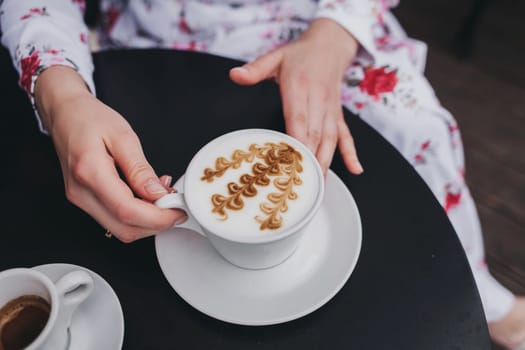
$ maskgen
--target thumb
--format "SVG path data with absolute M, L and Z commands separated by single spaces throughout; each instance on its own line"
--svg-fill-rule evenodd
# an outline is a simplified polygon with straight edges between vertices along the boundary
M 145 157 L 139 139 L 132 131 L 130 134 L 125 136 L 121 134 L 111 143 L 111 147 L 108 147 L 113 158 L 127 180 L 128 184 L 140 198 L 150 201 L 154 201 L 168 193 L 168 191 L 162 183 Z
M 258 57 L 256 60 L 246 64 L 241 67 L 236 67 L 230 70 L 230 79 L 236 83 L 242 85 L 251 85 L 256 84 L 263 80 L 272 78 L 277 76 L 282 61 L 283 55 L 281 48 Z

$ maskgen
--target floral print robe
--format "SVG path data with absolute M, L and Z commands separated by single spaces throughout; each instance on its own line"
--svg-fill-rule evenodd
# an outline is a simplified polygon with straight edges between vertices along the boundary
M 464 180 L 464 164 L 462 144 L 458 126 L 450 113 L 441 106 L 423 73 L 426 56 L 426 45 L 407 36 L 390 11 L 397 4 L 396 0 L 101 0 L 100 7 L 102 17 L 97 29 L 100 49 L 128 47 L 141 48 L 156 47 L 198 51 L 249 61 L 298 37 L 312 19 L 327 18 L 339 23 L 358 40 L 360 47 L 356 58 L 343 77 L 341 101 L 349 110 L 357 114 L 390 141 L 414 167 L 426 182 L 447 213 L 457 232 L 466 252 L 477 283 L 488 321 L 498 320 L 508 312 L 514 300 L 514 296 L 491 277 L 484 261 L 484 250 L 479 221 L 474 204 Z M 0 0 L 0 26 L 3 33 L 2 42 L 10 51 L 15 66 L 20 74 L 20 84 L 32 100 L 34 84 L 39 74 L 49 66 L 64 65 L 76 69 L 94 94 L 96 90 L 92 79 L 93 65 L 88 44 L 88 29 L 83 22 L 84 0 Z

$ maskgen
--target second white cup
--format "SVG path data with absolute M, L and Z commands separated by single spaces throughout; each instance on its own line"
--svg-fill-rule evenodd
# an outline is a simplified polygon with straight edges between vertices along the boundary
M 49 316 L 41 332 L 23 349 L 30 350 L 67 350 L 70 339 L 69 328 L 73 314 L 79 305 L 91 294 L 94 284 L 92 277 L 87 272 L 80 270 L 69 272 L 55 282 L 51 281 L 46 275 L 36 270 L 25 268 L 16 268 L 0 272 L 0 308 L 12 301 L 25 296 L 42 298 L 49 305 Z M 25 323 L 20 320 L 19 325 L 10 327 L 21 328 L 12 331 L 11 342 L 19 343 L 23 340 L 15 338 L 23 336 L 28 331 L 23 329 Z M 6 331 L 8 326 L 4 323 L 0 332 Z M 0 338 L 0 341 L 7 341 L 4 333 Z M 6 348 L 8 344 L 2 344 L 1 348 Z M 9 315 L 2 315 L 6 320 Z

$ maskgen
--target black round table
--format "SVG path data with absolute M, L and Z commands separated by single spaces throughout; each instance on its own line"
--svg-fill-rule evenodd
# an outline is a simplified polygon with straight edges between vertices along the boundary
M 65 199 L 59 165 L 49 138 L 39 133 L 27 99 L 16 85 L 16 76 L 4 51 L 0 56 L 0 91 L 2 123 L 0 189 L 1 198 L 0 269 L 60 262 L 82 265 L 98 273 L 112 285 L 122 304 L 125 321 L 124 349 L 454 349 L 490 349 L 490 343 L 478 292 L 459 241 L 444 212 L 422 180 L 400 154 L 379 135 L 356 116 L 346 113 L 365 172 L 359 176 L 350 175 L 337 154 L 331 167 L 347 185 L 357 202 L 363 224 L 363 244 L 357 267 L 342 290 L 322 308 L 303 318 L 280 325 L 258 327 L 238 326 L 215 320 L 195 310 L 177 295 L 163 276 L 156 258 L 153 237 L 127 245 L 104 237 L 104 229 Z M 148 159 L 159 174 L 181 175 L 195 151 L 212 138 L 235 129 L 257 127 L 283 130 L 283 121 L 278 87 L 272 82 L 265 82 L 253 87 L 236 86 L 228 80 L 228 70 L 239 62 L 196 53 L 157 50 L 101 52 L 95 56 L 97 94 L 100 98 L 125 116 L 141 138 Z

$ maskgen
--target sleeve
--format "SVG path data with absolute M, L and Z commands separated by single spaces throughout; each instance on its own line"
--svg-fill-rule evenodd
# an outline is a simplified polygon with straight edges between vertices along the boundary
M 96 93 L 93 81 L 93 65 L 88 43 L 88 30 L 83 21 L 83 12 L 85 8 L 85 0 L 0 0 L 0 24 L 1 42 L 9 50 L 13 63 L 19 74 L 19 84 L 28 94 L 34 108 L 34 87 L 39 74 L 51 66 L 60 65 L 71 67 L 77 71 L 82 77 L 92 93 Z M 45 131 L 35 107 L 35 110 L 41 131 Z
M 353 35 L 359 43 L 362 49 L 373 58 L 378 54 L 374 35 L 375 29 L 381 25 L 383 20 L 383 14 L 398 4 L 399 0 L 320 0 L 318 6 L 315 18 L 328 18 L 338 23 Z

